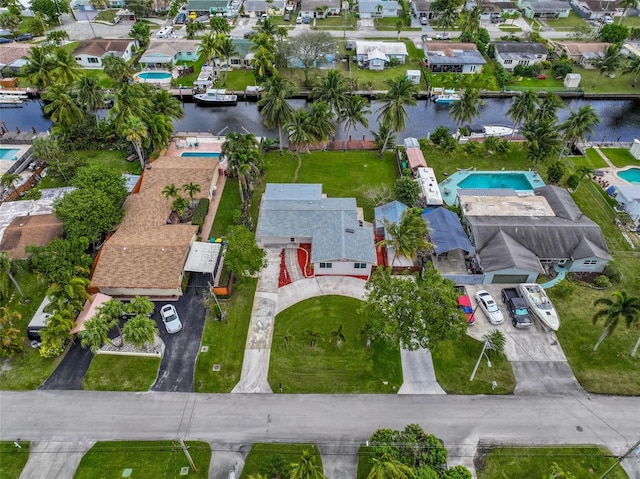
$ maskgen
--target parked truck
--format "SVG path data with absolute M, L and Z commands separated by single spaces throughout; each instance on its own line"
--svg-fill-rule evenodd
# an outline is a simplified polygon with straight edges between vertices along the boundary
M 529 328 L 532 324 L 532 317 L 523 299 L 519 294 L 516 288 L 504 288 L 502 291 L 502 302 L 506 305 L 514 327 L 519 328 Z

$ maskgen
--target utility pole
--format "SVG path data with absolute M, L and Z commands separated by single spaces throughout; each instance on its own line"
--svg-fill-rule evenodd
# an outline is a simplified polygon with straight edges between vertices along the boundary
M 599 477 L 599 479 L 604 479 L 607 475 L 610 472 L 617 466 L 627 457 L 633 453 L 637 455 L 640 450 L 635 452 L 636 448 L 640 448 L 640 440 L 639 440 L 621 456 L 618 458 L 616 462 Z
M 192 469 L 197 474 L 198 470 L 190 455 L 189 451 L 184 442 L 183 439 L 178 438 L 179 443 Z
M 469 380 L 471 382 L 474 378 L 476 374 L 478 368 L 486 349 L 493 349 L 493 345 L 490 340 L 486 340 L 483 345 L 481 352 L 473 370 L 473 371 Z M 489 368 L 491 368 L 492 364 L 490 360 L 487 355 L 487 363 Z

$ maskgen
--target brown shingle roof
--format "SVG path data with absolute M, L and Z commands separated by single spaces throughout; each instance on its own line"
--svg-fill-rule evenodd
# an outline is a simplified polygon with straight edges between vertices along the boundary
M 62 222 L 60 221 L 51 214 L 44 215 L 24 216 L 17 216 L 7 227 L 4 232 L 0 246 L 0 250 L 7 251 L 10 257 L 16 259 L 23 259 L 27 258 L 25 247 L 31 245 L 45 246 L 53 239 L 61 235 L 62 231 Z
M 596 43 L 574 42 L 560 44 L 565 48 L 569 55 L 581 55 L 585 53 L 604 53 L 605 51 L 610 45 L 609 43 Z
M 442 42 L 437 42 L 431 41 L 425 44 L 429 52 L 442 52 L 442 54 L 448 57 L 456 57 L 456 51 L 478 51 L 477 46 L 473 43 L 464 43 Z
M 195 198 L 208 197 L 208 192 L 218 165 L 218 160 L 213 158 L 183 157 L 161 157 L 152 163 L 152 167 L 144 172 L 140 192 L 129 196 L 125 203 L 125 217 L 118 229 L 104 244 L 92 278 L 92 285 L 98 288 L 139 288 L 174 289 L 179 286 L 183 267 L 192 241 L 198 228 L 189 224 L 175 225 L 167 224 L 171 209 L 171 200 L 166 199 L 162 194 L 164 187 L 173 183 L 181 190 L 182 185 L 191 182 L 200 185 L 201 191 Z
M 105 54 L 111 52 L 118 52 L 122 53 L 125 52 L 130 43 L 136 41 L 132 39 L 90 39 L 81 41 L 78 46 L 74 51 L 74 55 L 83 54 L 99 57 L 101 57 Z
M 9 44 L 0 44 L 0 64 L 6 65 L 10 64 L 16 60 L 23 57 L 27 57 L 32 47 L 32 44 L 22 44 L 13 43 Z

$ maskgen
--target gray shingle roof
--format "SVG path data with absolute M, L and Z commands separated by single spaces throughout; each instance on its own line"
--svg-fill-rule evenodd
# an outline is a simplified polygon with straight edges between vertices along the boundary
M 535 58 L 539 55 L 548 55 L 548 50 L 543 44 L 534 42 L 494 42 L 496 53 L 498 53 L 504 58 L 510 59 L 531 58 Z
M 515 268 L 527 271 L 540 272 L 545 272 L 536 255 L 503 231 L 497 231 L 491 241 L 477 254 L 480 256 L 483 267 L 486 272 L 496 271 L 511 268 Z

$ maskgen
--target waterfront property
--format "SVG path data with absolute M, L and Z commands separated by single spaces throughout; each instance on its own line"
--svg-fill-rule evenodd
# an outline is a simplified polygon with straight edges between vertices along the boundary
M 82 67 L 99 69 L 103 67 L 103 59 L 109 55 L 113 55 L 121 58 L 127 62 L 132 58 L 134 50 L 137 48 L 138 44 L 137 40 L 131 39 L 102 39 L 94 38 L 81 41 L 73 52 L 74 57 L 77 63 Z
M 499 196 L 502 190 L 507 190 L 507 195 L 511 195 L 510 191 L 513 190 L 521 194 L 532 194 L 533 190 L 538 187 L 544 186 L 544 183 L 536 171 L 458 171 L 441 182 L 440 189 L 444 201 L 449 205 L 454 205 L 458 204 L 457 194 L 466 194 L 461 190 L 470 189 L 479 189 L 483 190 L 490 189 L 494 191 L 494 196 Z
M 256 233 L 258 241 L 261 245 L 281 245 L 285 247 L 297 247 L 302 244 L 311 244 L 310 260 L 315 275 L 335 275 L 368 277 L 371 272 L 371 267 L 376 264 L 376 258 L 373 229 L 372 225 L 364 222 L 362 209 L 357 207 L 355 198 L 327 198 L 322 192 L 322 184 L 284 184 L 268 183 L 262 199 Z
M 400 64 L 404 64 L 408 55 L 407 47 L 404 43 L 400 42 L 368 41 L 356 41 L 356 57 L 358 64 L 365 68 L 372 70 L 383 70 L 386 64 L 393 60 L 397 60 Z
M 133 75 L 133 80 L 137 82 L 144 83 L 148 83 L 156 86 L 162 88 L 168 89 L 171 85 L 172 73 L 169 71 L 163 70 L 165 71 L 146 71 L 137 73 Z
M 640 222 L 640 177 L 637 184 L 629 185 L 614 185 L 614 197 L 618 203 L 618 209 L 623 210 L 630 216 L 633 221 Z
M 541 43 L 529 42 L 495 42 L 495 60 L 507 70 L 512 71 L 517 66 L 527 67 L 537 64 L 546 60 L 548 55 L 548 51 L 545 45 Z
M 140 58 L 138 62 L 146 68 L 163 68 L 169 64 L 174 65 L 179 62 L 184 61 L 188 61 L 192 62 L 197 60 L 198 56 L 199 43 L 197 41 L 185 40 L 152 40 L 148 48 Z
M 15 172 L 17 166 L 24 158 L 25 160 L 31 146 L 32 145 L 3 145 L 0 148 L 0 175 L 9 172 Z
M 596 68 L 590 63 L 593 59 L 604 56 L 606 49 L 611 45 L 608 43 L 598 43 L 576 42 L 558 42 L 556 45 L 556 52 L 560 55 L 566 54 L 572 61 L 586 69 L 591 69 Z
M 620 178 L 627 182 L 640 185 L 640 168 L 636 167 L 631 167 L 633 168 L 629 168 L 622 170 L 618 171 L 617 174 Z
M 476 45 L 472 43 L 461 43 L 443 42 L 423 41 L 423 47 L 425 55 L 425 65 L 434 73 L 461 73 L 470 74 L 481 73 L 486 60 L 478 50 Z

